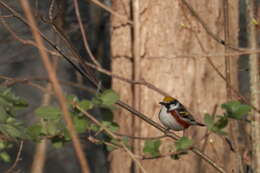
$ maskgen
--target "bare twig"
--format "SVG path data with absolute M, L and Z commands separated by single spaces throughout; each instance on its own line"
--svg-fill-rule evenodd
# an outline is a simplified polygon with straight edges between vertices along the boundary
M 139 0 L 132 0 L 132 5 L 131 3 L 133 20 L 132 37 L 132 42 L 133 68 L 133 80 L 135 81 L 139 81 L 140 77 L 140 62 L 141 64 L 140 58 L 141 54 L 140 49 L 141 44 L 140 21 L 140 4 Z M 133 106 L 136 110 L 140 110 L 140 102 L 141 102 L 140 98 L 140 94 L 141 90 L 140 91 L 140 86 L 134 84 L 133 87 Z M 132 117 L 132 126 L 135 128 L 132 128 L 132 135 L 135 136 L 140 136 L 141 130 L 141 125 L 139 119 L 136 117 Z M 139 140 L 134 140 L 133 142 L 133 146 L 134 146 L 133 150 L 136 155 L 140 155 L 140 147 L 141 145 Z M 137 165 L 133 163 L 134 168 L 134 172 L 138 173 L 139 171 Z
M 92 51 L 90 49 L 87 39 L 85 32 L 85 31 L 82 21 L 79 9 L 78 0 L 73 0 L 75 10 L 77 19 L 79 24 L 81 33 L 83 38 L 83 42 L 86 50 L 87 51 L 89 56 L 95 65 L 100 66 L 99 62 L 96 59 L 92 53 Z
M 208 34 L 210 36 L 216 41 L 221 44 L 233 50 L 240 51 L 244 51 L 240 49 L 232 46 L 227 43 L 223 40 L 219 38 L 218 37 L 218 36 L 211 31 L 208 26 L 204 21 L 193 8 L 186 0 L 180 0 L 182 4 L 184 4 L 186 7 L 190 12 L 192 16 L 194 16 L 204 29 Z
M 89 113 L 87 112 L 79 106 L 80 105 L 75 104 L 76 108 L 80 111 L 92 121 L 97 125 L 101 127 L 108 135 L 115 139 L 119 139 L 117 135 L 116 135 L 105 126 L 101 123 L 93 116 Z M 136 156 L 130 151 L 122 141 L 119 142 L 119 143 L 122 147 L 129 155 L 138 166 L 141 170 L 143 173 L 147 173 L 147 172 L 142 165 L 139 160 L 137 160 Z
M 89 0 L 92 2 L 103 9 L 107 11 L 111 14 L 126 22 L 127 23 L 132 25 L 133 23 L 133 21 L 129 20 L 128 17 L 124 16 L 120 14 L 108 7 L 97 0 Z
M 214 53 L 202 54 L 189 52 L 189 54 L 178 54 L 163 56 L 145 56 L 145 58 L 149 58 L 150 60 L 154 59 L 167 60 L 175 60 L 177 58 L 196 58 L 194 59 L 199 60 L 207 57 L 212 58 L 217 58 L 225 56 L 229 56 L 232 57 L 244 55 L 254 54 L 258 54 L 260 53 L 260 49 L 248 49 L 244 48 L 242 52 L 236 52 L 218 53 Z M 125 55 L 116 55 L 112 57 L 115 58 L 126 58 L 131 59 L 132 57 Z
M 54 91 L 59 101 L 60 106 L 64 116 L 69 132 L 71 136 L 73 145 L 80 163 L 81 164 L 82 172 L 87 173 L 89 172 L 89 167 L 86 160 L 81 144 L 78 138 L 77 133 L 71 119 L 69 112 L 67 108 L 66 100 L 62 92 L 61 86 L 60 85 L 57 79 L 56 73 L 54 70 L 50 61 L 47 53 L 44 48 L 45 47 L 42 38 L 39 33 L 36 24 L 35 20 L 34 20 L 28 0 L 20 0 L 20 2 L 27 18 L 30 24 L 30 27 L 34 37 L 37 44 L 37 46 L 45 67 L 47 71 L 51 81 L 53 85 Z
M 144 140 L 151 140 L 160 139 L 166 137 L 168 137 L 164 135 L 152 137 L 146 137 L 134 136 L 123 134 L 116 132 L 113 133 L 121 137 L 125 137 L 133 139 Z
M 69 58 L 50 40 L 41 32 L 36 28 L 38 33 L 39 33 L 42 38 L 64 58 L 65 58 L 67 62 L 71 64 L 79 73 L 88 78 L 91 82 L 95 83 L 95 80 L 92 79 L 89 74 L 85 71 L 84 71 L 79 67 Z M 63 33 L 59 31 L 59 28 L 54 25 L 52 26 L 57 30 L 55 30 L 61 37 L 64 40 L 66 45 L 70 47 L 69 48 L 74 56 L 74 58 L 76 58 L 78 62 L 76 63 L 80 63 L 80 62 L 84 64 L 84 62 L 82 62 L 82 58 L 78 55 L 73 46 L 71 47 L 70 43 L 68 41 L 65 37 Z M 25 24 L 25 25 L 30 26 L 28 22 L 16 11 L 4 2 L 2 1 L 0 1 L 0 5 L 7 9 L 15 17 Z
M 141 79 L 138 81 L 132 80 L 113 73 L 101 67 L 98 67 L 93 64 L 85 62 L 85 65 L 94 69 L 102 73 L 118 79 L 131 84 L 136 84 L 145 86 L 161 94 L 162 95 L 167 96 L 171 95 L 170 94 L 164 91 L 150 83 L 145 81 L 146 80 Z
M 12 173 L 15 168 L 20 160 L 22 159 L 20 158 L 23 147 L 23 143 L 25 142 L 21 141 L 20 144 L 18 152 L 14 163 L 13 164 L 5 173 Z
M 168 157 L 174 155 L 179 155 L 185 152 L 183 151 L 172 151 L 174 152 L 169 152 L 165 154 L 153 157 L 142 156 L 142 159 L 145 160 L 150 160 L 163 158 Z
M 13 38 L 17 40 L 23 44 L 31 45 L 32 46 L 37 47 L 37 45 L 34 41 L 30 40 L 26 40 L 18 36 L 5 21 L 4 19 L 0 19 L 1 21 L 1 22 L 6 29 L 11 35 Z M 45 48 L 45 50 L 49 53 L 53 55 L 59 56 L 59 54 L 57 52 L 49 50 Z
M 215 65 L 211 59 L 210 57 L 206 56 L 206 58 L 208 62 L 216 72 L 226 83 L 226 85 L 230 90 L 231 91 L 238 97 L 238 99 L 242 100 L 243 102 L 249 105 L 256 111 L 260 113 L 260 110 L 250 103 L 245 97 L 241 95 L 239 91 L 237 91 L 231 83 L 227 82 L 227 79 L 226 78 L 219 70 Z M 207 52 L 198 36 L 196 32 L 194 32 L 196 39 L 197 39 L 202 50 L 207 53 Z M 185 16 L 188 21 L 190 20 Z
M 9 18 L 14 16 L 12 15 L 2 15 L 4 16 L 0 16 L 0 18 Z

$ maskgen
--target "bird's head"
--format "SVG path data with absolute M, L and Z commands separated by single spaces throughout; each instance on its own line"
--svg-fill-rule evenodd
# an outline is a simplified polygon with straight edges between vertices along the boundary
M 168 111 L 175 110 L 179 108 L 180 106 L 180 104 L 177 99 L 174 98 L 170 96 L 166 96 L 166 98 L 165 96 L 162 102 L 160 102 L 161 105 L 166 107 Z

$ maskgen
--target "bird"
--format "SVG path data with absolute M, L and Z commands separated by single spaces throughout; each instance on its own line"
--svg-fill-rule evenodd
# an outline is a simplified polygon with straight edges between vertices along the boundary
M 205 126 L 205 124 L 199 122 L 194 119 L 194 118 L 183 105 L 183 104 L 176 99 L 170 96 L 165 96 L 167 97 L 164 97 L 163 101 L 158 104 L 161 104 L 161 109 L 159 113 L 159 119 L 164 126 L 169 130 L 171 129 L 175 131 L 179 131 L 184 130 L 188 128 L 193 125 L 198 126 Z

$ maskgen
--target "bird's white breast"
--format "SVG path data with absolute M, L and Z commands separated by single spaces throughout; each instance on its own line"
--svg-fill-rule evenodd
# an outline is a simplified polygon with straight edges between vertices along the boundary
M 164 126 L 173 130 L 178 131 L 182 130 L 185 128 L 182 126 L 178 124 L 180 123 L 177 123 L 175 119 L 171 114 L 167 112 L 167 108 L 164 106 L 162 106 L 162 107 L 159 114 L 159 118 L 161 122 Z

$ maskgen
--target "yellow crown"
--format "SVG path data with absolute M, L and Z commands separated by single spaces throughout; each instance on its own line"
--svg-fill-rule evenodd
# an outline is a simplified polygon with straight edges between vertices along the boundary
M 165 98 L 164 96 L 163 102 L 168 102 L 169 103 L 175 100 L 176 100 L 176 99 L 170 96 L 166 96 Z

